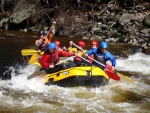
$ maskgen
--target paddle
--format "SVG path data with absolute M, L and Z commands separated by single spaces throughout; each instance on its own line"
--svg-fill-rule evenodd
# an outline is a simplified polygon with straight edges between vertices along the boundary
M 38 55 L 37 53 L 34 53 L 31 57 L 28 63 L 28 64 L 32 64 L 37 61 Z
M 135 82 L 130 78 L 120 73 L 116 72 L 118 76 L 119 75 L 122 78 L 126 79 L 127 81 L 129 81 L 129 82 Z M 110 70 L 113 67 L 107 63 L 106 63 L 106 67 L 108 67 Z M 109 73 L 108 71 L 107 73 Z M 108 70 L 109 71 L 109 70 Z
M 120 80 L 120 77 L 118 75 L 117 77 L 115 73 L 111 73 L 113 72 L 109 70 L 105 70 L 106 73 L 109 77 L 111 74 L 111 78 L 112 76 L 114 80 Z M 84 60 L 90 63 L 92 62 L 90 62 L 86 59 L 80 56 L 77 56 Z
M 132 79 L 122 74 L 117 72 L 118 75 L 130 82 L 134 82 Z
M 24 49 L 22 50 L 21 51 L 22 56 L 25 56 L 32 55 L 28 63 L 28 64 L 32 64 L 37 60 L 38 54 L 37 53 L 39 52 L 33 49 Z M 40 54 L 41 54 L 41 53 L 40 52 Z
M 124 75 L 117 72 L 117 73 L 116 75 L 113 71 L 112 73 L 111 67 L 112 69 L 112 66 L 108 64 L 106 64 L 106 66 L 107 70 L 105 70 L 106 74 L 111 78 L 115 80 L 120 80 L 120 76 L 130 82 L 134 82 L 132 79 Z M 89 58 L 103 66 L 105 66 L 105 65 L 101 63 L 90 57 L 87 58 Z M 84 51 L 84 50 L 72 42 L 72 44 L 83 51 Z M 118 77 L 118 75 L 119 75 L 119 76 Z
M 119 81 L 120 79 L 120 77 L 116 74 L 111 71 L 108 67 L 107 68 L 106 66 L 107 70 L 105 70 L 105 72 L 108 76 L 114 80 L 115 80 Z M 92 58 L 88 56 L 88 58 L 90 58 L 92 60 L 105 67 L 105 65 Z M 72 42 L 71 41 L 72 44 L 81 50 L 84 51 L 84 50 L 77 45 Z
M 25 56 L 32 55 L 38 52 L 37 50 L 31 49 L 22 49 L 21 52 L 22 56 Z
M 39 75 L 43 75 L 42 74 L 47 72 L 45 71 L 49 69 L 48 67 L 47 69 L 40 71 L 36 73 L 32 74 L 27 77 L 27 80 L 29 80 Z M 67 58 L 67 59 L 60 62 L 56 64 L 55 65 L 55 66 L 67 61 L 75 57 L 76 56 L 74 56 Z
M 32 55 L 38 52 L 37 50 L 31 49 L 25 49 L 21 50 L 22 57 L 23 56 L 25 56 Z M 52 28 L 53 24 L 52 24 L 48 32 L 45 37 L 47 37 L 49 33 Z
M 108 75 L 113 74 L 115 74 L 110 76 L 114 76 L 112 77 L 116 80 L 121 79 L 117 76 L 115 75 L 117 74 L 110 72 L 112 71 L 107 70 L 106 73 Z M 130 81 L 133 82 L 133 80 L 119 73 L 116 73 L 124 77 Z M 77 57 L 79 57 L 87 62 L 92 63 L 90 62 L 86 59 L 80 56 Z M 107 66 L 109 65 L 110 66 L 108 63 Z

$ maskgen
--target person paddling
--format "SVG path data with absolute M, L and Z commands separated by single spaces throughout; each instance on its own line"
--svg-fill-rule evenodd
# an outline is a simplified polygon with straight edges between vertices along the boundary
M 94 64 L 99 66 L 100 67 L 105 70 L 111 67 L 111 70 L 114 71 L 115 69 L 116 63 L 116 59 L 111 53 L 106 50 L 108 47 L 108 46 L 107 42 L 104 41 L 100 42 L 99 47 L 100 48 L 95 48 L 88 51 L 85 55 L 86 56 L 92 55 L 93 54 L 94 55 L 94 59 L 107 66 L 106 62 L 109 61 L 111 61 L 112 66 L 108 67 L 105 67 L 101 65 L 96 62 L 93 62 Z
M 91 43 L 91 49 L 86 52 L 88 53 L 90 51 L 94 51 L 94 49 L 98 48 L 98 42 L 96 40 L 92 40 Z M 94 57 L 94 55 L 92 53 L 91 56 L 90 54 L 88 58 L 87 56 L 87 60 L 91 63 L 93 63 L 93 60 L 92 60 Z M 92 59 L 90 59 L 91 57 Z M 89 57 L 90 57 L 90 58 L 89 59 Z
M 86 43 L 84 41 L 81 40 L 81 41 L 78 42 L 78 45 L 81 49 L 78 49 L 78 48 L 73 48 L 73 51 L 75 53 L 76 57 L 74 58 L 74 61 L 73 61 L 74 64 L 73 64 L 74 66 L 82 66 L 82 65 L 87 65 L 87 64 L 90 64 L 84 60 L 81 57 L 84 57 L 86 52 L 87 52 L 87 50 L 85 50 Z M 73 41 L 70 41 L 70 44 L 72 46 L 72 43 Z M 82 50 L 81 50 L 82 49 Z
M 47 35 L 46 34 L 44 29 L 41 29 L 38 31 L 39 39 L 35 41 L 35 45 L 39 47 L 38 50 L 38 52 L 45 51 L 47 49 L 46 45 L 50 43 L 54 34 L 55 34 L 55 26 L 56 22 L 54 21 L 53 21 L 52 25 Z
M 60 46 L 61 44 L 59 40 L 55 40 L 54 42 L 56 45 L 56 49 L 60 51 L 62 51 L 61 47 Z
M 56 72 L 63 69 L 63 65 L 56 65 L 59 61 L 59 57 L 68 57 L 73 56 L 76 54 L 65 51 L 59 51 L 56 46 L 58 46 L 53 42 L 51 42 L 48 46 L 48 50 L 44 52 L 43 56 L 40 58 L 40 62 L 44 70 L 45 68 L 47 73 L 51 73 Z

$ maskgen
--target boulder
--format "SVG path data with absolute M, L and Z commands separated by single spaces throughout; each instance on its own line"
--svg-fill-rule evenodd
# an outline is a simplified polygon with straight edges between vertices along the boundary
M 142 22 L 144 26 L 148 27 L 149 29 L 150 27 L 150 14 L 149 14 L 145 16 Z

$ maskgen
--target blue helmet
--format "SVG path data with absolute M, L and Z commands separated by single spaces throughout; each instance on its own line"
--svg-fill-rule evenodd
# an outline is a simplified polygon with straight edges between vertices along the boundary
M 53 42 L 52 42 L 48 45 L 49 49 L 55 50 L 53 49 L 56 49 L 56 44 Z
M 100 48 L 108 48 L 108 46 L 107 42 L 102 41 L 101 43 L 100 41 Z

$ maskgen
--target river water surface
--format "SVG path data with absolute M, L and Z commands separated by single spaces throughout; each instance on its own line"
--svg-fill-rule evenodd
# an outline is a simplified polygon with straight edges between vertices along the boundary
M 34 43 L 36 38 L 36 34 L 32 33 L 27 33 L 11 31 L 0 31 L 0 43 L 1 41 L 0 48 L 0 75 L 2 78 L 0 81 L 0 113 L 149 113 L 150 109 L 150 56 L 142 53 L 136 53 L 126 58 L 119 57 L 117 60 L 116 70 L 129 77 L 135 81 L 131 82 L 123 78 L 119 81 L 110 80 L 109 84 L 105 86 L 93 88 L 94 87 L 78 87 L 66 88 L 53 85 L 49 86 L 45 86 L 42 78 L 36 79 L 27 80 L 27 76 L 31 73 L 34 67 L 26 65 L 27 58 L 21 57 L 21 49 L 35 48 Z M 60 39 L 62 41 L 64 40 Z

